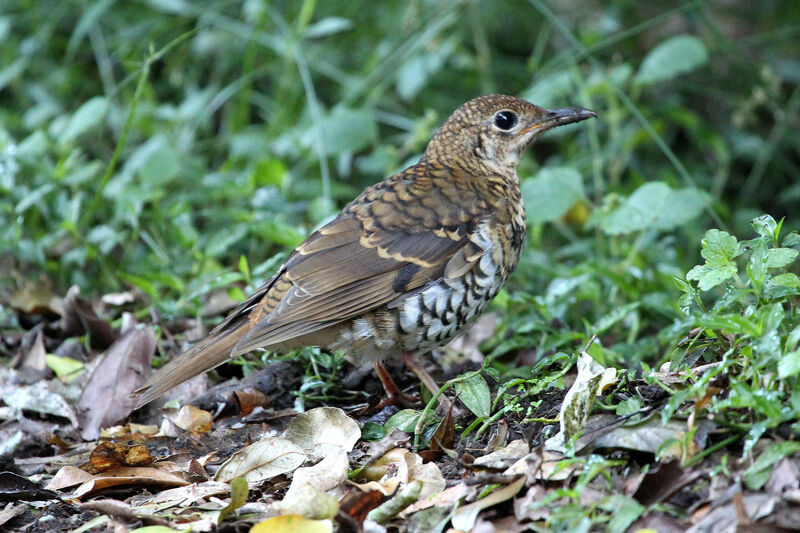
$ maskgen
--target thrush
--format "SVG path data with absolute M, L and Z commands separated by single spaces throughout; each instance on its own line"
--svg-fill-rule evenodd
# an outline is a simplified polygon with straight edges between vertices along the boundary
M 547 109 L 508 95 L 487 95 L 470 100 L 458 108 L 435 133 L 418 163 L 363 191 L 332 220 L 298 246 L 274 275 L 195 346 L 160 368 L 139 390 L 139 407 L 157 398 L 175 386 L 230 359 L 259 348 L 279 353 L 309 345 L 347 352 L 352 360 L 372 360 L 389 395 L 398 394 L 380 361 L 403 355 L 429 388 L 436 387 L 410 356 L 446 344 L 477 319 L 517 266 L 526 236 L 525 214 L 516 168 L 524 152 L 545 130 L 597 116 L 593 111 L 581 108 Z

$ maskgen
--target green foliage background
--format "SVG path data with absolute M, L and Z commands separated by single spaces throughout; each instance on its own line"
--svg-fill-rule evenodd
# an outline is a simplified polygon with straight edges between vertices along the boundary
M 47 276 L 60 294 L 75 283 L 87 294 L 131 288 L 143 291 L 161 313 L 172 316 L 196 312 L 208 290 L 240 280 L 254 285 L 269 275 L 284 253 L 361 189 L 415 161 L 435 128 L 464 100 L 490 91 L 516 94 L 546 106 L 580 105 L 596 110 L 601 118 L 555 132 L 538 143 L 520 169 L 531 226 L 530 241 L 520 271 L 495 307 L 511 311 L 504 330 L 515 334 L 495 346 L 495 354 L 532 344 L 546 353 L 598 333 L 609 336 L 612 352 L 624 360 L 665 357 L 674 346 L 676 335 L 658 335 L 685 318 L 673 276 L 682 277 L 697 262 L 701 236 L 711 226 L 749 238 L 749 220 L 763 212 L 791 215 L 798 198 L 798 107 L 800 8 L 795 2 L 681 2 L 661 8 L 640 3 L 412 1 L 364 2 L 188 2 L 178 1 L 7 2 L 0 21 L 0 248 L 4 300 L 27 282 Z

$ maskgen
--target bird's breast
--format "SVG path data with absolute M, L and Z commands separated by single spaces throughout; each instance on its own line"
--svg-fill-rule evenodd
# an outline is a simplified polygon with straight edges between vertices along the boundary
M 501 289 L 518 262 L 521 247 L 511 247 L 511 235 L 506 233 L 507 227 L 496 220 L 491 219 L 480 224 L 468 238 L 483 251 L 469 270 L 454 277 L 445 277 L 430 284 L 416 294 L 410 295 L 398 309 L 398 322 L 397 327 L 403 350 L 428 350 L 447 343 L 475 321 Z

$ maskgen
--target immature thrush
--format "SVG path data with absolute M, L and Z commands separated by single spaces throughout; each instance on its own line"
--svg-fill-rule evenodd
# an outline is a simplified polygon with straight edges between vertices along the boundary
M 390 357 L 428 351 L 449 341 L 475 321 L 517 266 L 527 230 L 516 167 L 525 149 L 547 129 L 597 116 L 584 108 L 545 109 L 511 96 L 489 95 L 470 100 L 455 111 L 433 137 L 418 164 L 368 188 L 342 210 L 335 219 L 308 237 L 287 259 L 276 274 L 219 324 L 208 337 L 161 368 L 140 388 L 139 406 L 148 403 L 177 385 L 236 356 L 258 348 L 279 352 L 310 345 L 347 351 L 352 359 L 367 359 L 377 362 Z M 382 381 L 391 395 L 386 372 L 376 363 Z

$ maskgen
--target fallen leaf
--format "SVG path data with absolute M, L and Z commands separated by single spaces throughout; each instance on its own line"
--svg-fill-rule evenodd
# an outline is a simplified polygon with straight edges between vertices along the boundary
M 211 430 L 213 423 L 213 417 L 211 413 L 205 410 L 197 408 L 192 405 L 183 405 L 175 416 L 167 416 L 173 424 L 186 431 L 201 433 L 205 433 Z
M 446 483 L 436 463 L 429 463 L 423 464 L 423 460 L 420 455 L 401 448 L 396 448 L 388 452 L 363 471 L 364 475 L 368 480 L 377 481 L 377 484 L 368 484 L 358 485 L 363 489 L 368 490 L 372 489 L 381 490 L 386 495 L 393 493 L 399 484 L 408 484 L 418 479 L 423 483 L 419 498 L 421 500 L 425 500 L 445 489 Z
M 46 350 L 44 344 L 43 333 L 40 327 L 33 342 L 21 359 L 18 366 L 27 367 L 38 371 L 42 371 L 47 368 L 46 361 Z
M 71 465 L 67 465 L 60 468 L 53 478 L 49 482 L 45 488 L 49 490 L 59 490 L 78 485 L 87 481 L 92 478 L 93 475 L 80 468 Z
M 347 452 L 351 451 L 361 436 L 361 430 L 357 422 L 345 414 L 342 409 L 331 407 L 319 407 L 308 411 L 299 415 L 290 421 L 284 433 L 284 437 L 306 450 L 314 459 L 320 459 L 340 448 Z
M 63 311 L 61 319 L 61 328 L 66 336 L 80 336 L 87 332 L 92 347 L 99 349 L 105 349 L 113 344 L 117 336 L 108 322 L 97 315 L 92 307 L 90 302 L 79 297 L 80 289 L 75 285 L 68 290 L 63 302 Z
M 456 485 L 449 487 L 442 491 L 428 498 L 420 500 L 403 511 L 400 516 L 408 516 L 418 511 L 433 507 L 440 507 L 449 508 L 453 507 L 461 500 L 476 493 L 476 489 L 472 486 L 468 485 L 462 481 Z
M 504 448 L 475 459 L 473 464 L 477 466 L 483 466 L 496 469 L 504 469 L 509 467 L 522 457 L 530 454 L 530 446 L 523 440 L 516 440 L 511 442 Z
M 531 486 L 525 495 L 520 498 L 516 498 L 513 504 L 514 514 L 518 521 L 539 521 L 544 520 L 550 516 L 552 508 L 548 505 L 540 505 L 544 500 L 546 493 L 544 486 L 540 484 L 536 484 Z
M 156 468 L 146 467 L 119 467 L 94 476 L 82 484 L 69 496 L 76 499 L 110 487 L 124 485 L 144 486 L 148 485 L 169 486 L 181 486 L 189 484 L 185 480 L 175 475 Z
M 330 519 L 320 520 L 313 520 L 297 515 L 283 515 L 270 518 L 256 524 L 250 529 L 250 533 L 333 533 L 333 523 Z
M 292 493 L 287 493 L 283 500 L 273 504 L 273 508 L 286 515 L 296 515 L 315 520 L 334 517 L 338 512 L 339 507 L 337 498 L 310 485 L 304 484 L 297 487 Z
M 102 441 L 95 447 L 90 456 L 90 463 L 96 472 L 103 472 L 115 468 L 124 466 L 133 467 L 140 467 L 153 463 L 153 458 L 147 448 L 142 445 L 137 445 L 129 446 L 118 443 L 106 441 Z
M 346 494 L 339 504 L 340 512 L 348 516 L 358 524 L 362 524 L 366 518 L 367 514 L 387 499 L 383 492 L 379 490 L 363 490 L 356 488 Z
M 10 501 L 1 512 L 0 510 L 0 526 L 22 514 L 28 509 L 28 506 L 24 504 L 20 504 L 18 505 Z
M 237 452 L 221 465 L 214 478 L 216 481 L 227 482 L 237 477 L 243 477 L 250 483 L 258 483 L 272 478 L 278 475 L 294 471 L 306 461 L 307 455 L 301 447 L 289 440 L 279 437 L 270 437 L 258 441 Z
M 150 363 L 156 347 L 156 340 L 152 327 L 131 330 L 124 334 L 109 348 L 91 374 L 78 403 L 78 409 L 82 437 L 86 440 L 95 440 L 100 434 L 100 428 L 109 426 L 130 414 L 138 401 L 130 396 L 150 369 Z
M 640 424 L 617 427 L 610 432 L 592 441 L 593 446 L 600 448 L 620 448 L 652 453 L 660 452 L 660 460 L 681 459 L 683 450 L 681 445 L 685 440 L 687 427 L 684 422 L 669 420 L 666 424 L 662 424 L 660 417 L 650 417 Z M 697 454 L 701 449 L 693 442 L 686 451 L 688 459 Z M 674 443 L 665 450 L 661 450 L 662 444 L 669 439 L 674 439 Z
M 24 281 L 20 289 L 13 293 L 9 300 L 9 305 L 17 311 L 27 315 L 37 314 L 47 317 L 56 317 L 63 314 L 63 303 L 61 299 L 52 292 L 52 281 L 48 278 L 44 277 L 43 279 Z
M 513 498 L 521 489 L 525 483 L 525 477 L 521 478 L 501 488 L 495 490 L 485 497 L 477 501 L 459 508 L 454 513 L 451 522 L 454 528 L 463 531 L 470 531 L 473 527 L 479 513 L 485 509 Z
M 185 507 L 189 506 L 213 496 L 222 496 L 230 493 L 230 484 L 213 481 L 203 482 L 164 490 L 155 494 L 143 494 L 132 497 L 130 502 L 135 513 L 150 514 L 173 507 Z
M 36 385 L 6 388 L 3 393 L 2 400 L 10 407 L 18 411 L 30 411 L 42 414 L 56 416 L 68 419 L 74 427 L 79 427 L 77 415 L 71 405 L 59 394 L 50 390 L 50 383 Z
M 245 390 L 238 390 L 234 391 L 233 396 L 239 408 L 239 416 L 248 416 L 256 407 L 268 407 L 270 403 L 269 398 L 263 393 L 252 388 L 249 388 Z
M 37 484 L 27 478 L 11 472 L 0 472 L 0 501 L 14 501 L 25 500 L 29 501 L 40 500 L 48 500 L 56 497 L 56 493 L 43 489 Z
M 331 518 L 335 516 L 338 511 L 338 499 L 325 492 L 341 486 L 347 479 L 349 463 L 347 453 L 340 448 L 315 465 L 295 470 L 292 482 L 283 500 L 273 505 L 283 514 L 298 514 L 312 519 Z

